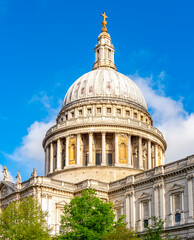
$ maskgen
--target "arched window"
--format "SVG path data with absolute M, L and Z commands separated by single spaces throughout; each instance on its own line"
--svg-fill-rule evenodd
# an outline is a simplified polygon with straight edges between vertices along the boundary
M 75 160 L 76 156 L 76 148 L 74 144 L 73 143 L 70 147 L 69 152 L 69 160 Z
M 122 142 L 119 146 L 119 159 L 120 163 L 128 163 L 126 162 L 127 160 L 127 148 L 126 144 Z

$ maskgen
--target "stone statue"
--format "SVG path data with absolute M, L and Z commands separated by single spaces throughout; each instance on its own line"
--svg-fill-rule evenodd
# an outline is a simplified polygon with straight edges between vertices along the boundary
M 16 184 L 21 184 L 22 180 L 21 181 L 21 176 L 19 170 L 17 173 L 16 180 Z
M 4 177 L 3 176 L 3 181 L 10 181 L 8 170 L 6 166 L 4 166 L 4 168 L 2 172 Z
M 34 167 L 33 169 L 33 173 L 32 171 L 31 177 L 37 177 L 37 171 Z

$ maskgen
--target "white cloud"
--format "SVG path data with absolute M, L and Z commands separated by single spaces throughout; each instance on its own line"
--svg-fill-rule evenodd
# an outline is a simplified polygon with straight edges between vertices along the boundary
M 194 113 L 189 113 L 185 111 L 181 100 L 176 101 L 169 97 L 165 96 L 164 92 L 154 90 L 153 85 L 152 77 L 148 78 L 143 78 L 137 75 L 132 75 L 134 76 L 130 76 L 134 81 L 140 88 L 146 100 L 148 107 L 151 111 L 154 124 L 164 135 L 166 142 L 167 140 L 166 163 L 170 162 L 175 161 L 188 156 L 194 154 L 194 149 L 193 145 L 194 141 Z M 165 73 L 163 72 L 159 75 L 159 79 L 165 77 Z
M 27 135 L 23 137 L 22 141 L 21 146 L 15 149 L 15 151 L 11 154 L 4 153 L 4 156 L 14 161 L 20 162 L 21 163 L 25 166 L 26 170 L 26 172 L 30 173 L 34 167 L 38 170 L 40 176 L 41 174 L 42 176 L 44 169 L 44 151 L 42 145 L 42 141 L 45 136 L 46 132 L 49 128 L 55 124 L 55 123 L 54 119 L 49 122 L 41 122 L 35 121 L 28 129 L 28 133 Z
M 50 97 L 45 93 L 47 92 L 43 91 L 38 94 L 33 96 L 29 102 L 29 103 L 40 102 L 45 108 L 50 110 L 51 109 L 51 105 L 52 97 Z

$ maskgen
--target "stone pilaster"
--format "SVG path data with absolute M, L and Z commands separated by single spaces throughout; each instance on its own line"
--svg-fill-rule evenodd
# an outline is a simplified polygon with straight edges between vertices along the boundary
M 130 203 L 131 207 L 131 227 L 134 228 L 135 228 L 136 218 L 136 214 L 135 210 L 136 212 L 135 203 L 135 196 L 134 192 L 135 191 L 131 192 L 131 196 L 130 200 L 132 201 L 130 201 L 131 205 Z
M 158 184 L 156 184 L 153 186 L 154 190 L 154 216 L 158 217 L 159 215 L 159 211 L 158 213 L 159 208 L 158 201 L 159 203 L 159 198 L 158 194 L 159 196 L 158 191 Z
M 188 176 L 187 175 L 188 187 L 188 202 L 189 218 L 189 222 L 192 221 L 193 215 L 193 188 L 192 184 L 193 186 L 192 180 L 193 182 L 193 177 L 194 175 L 192 174 Z
M 126 221 L 128 229 L 130 226 L 130 195 L 131 194 L 127 193 L 125 195 L 125 200 L 126 200 L 125 204 L 126 208 L 126 214 L 125 212 L 126 217 Z
M 165 203 L 165 190 L 164 185 L 163 183 L 159 185 L 159 189 L 160 193 L 159 196 L 160 194 L 160 218 L 164 220 L 165 218 L 165 208 L 166 210 Z M 164 223 L 165 225 L 165 222 Z

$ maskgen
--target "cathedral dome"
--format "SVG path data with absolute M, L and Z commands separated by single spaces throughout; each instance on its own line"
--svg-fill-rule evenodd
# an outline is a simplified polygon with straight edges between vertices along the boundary
M 147 109 L 146 103 L 144 98 L 140 90 L 134 82 L 129 78 L 113 69 L 109 68 L 101 68 L 96 69 L 89 72 L 80 77 L 69 89 L 66 95 L 64 100 L 63 105 L 64 106 L 73 102 L 84 99 L 84 100 L 93 98 L 100 99 L 112 99 L 112 98 L 120 100 L 124 100 L 130 103 L 137 104 L 146 109 Z

